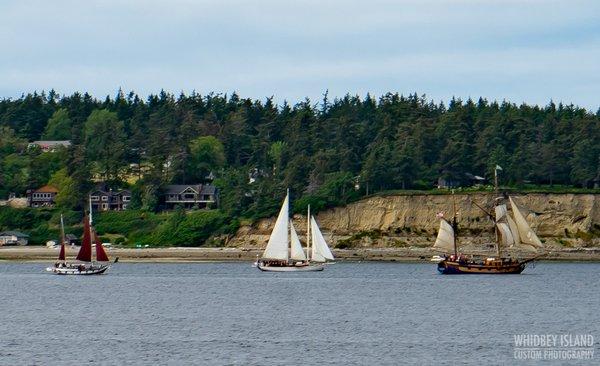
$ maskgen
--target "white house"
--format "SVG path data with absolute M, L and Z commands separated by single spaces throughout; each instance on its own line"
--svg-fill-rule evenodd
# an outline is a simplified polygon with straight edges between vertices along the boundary
M 0 233 L 0 246 L 7 245 L 27 245 L 28 241 L 29 235 L 16 231 L 5 231 Z

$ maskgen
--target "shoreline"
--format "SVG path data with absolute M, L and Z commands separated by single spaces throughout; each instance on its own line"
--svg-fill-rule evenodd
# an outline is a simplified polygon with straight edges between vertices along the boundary
M 170 247 L 166 248 L 111 248 L 107 250 L 109 257 L 113 260 L 118 256 L 120 262 L 145 263 L 172 263 L 195 262 L 229 262 L 254 261 L 262 252 L 263 248 L 234 248 L 230 247 L 216 248 L 181 247 Z M 428 248 L 411 247 L 413 248 L 371 248 L 349 249 L 333 249 L 337 261 L 355 261 L 428 262 L 431 257 L 437 253 Z M 54 262 L 58 254 L 58 248 L 40 247 L 0 247 L 0 262 Z M 545 261 L 562 261 L 595 262 L 600 261 L 600 248 L 583 248 L 579 249 L 565 249 L 557 251 L 552 251 L 538 260 Z M 67 258 L 73 259 L 76 255 L 78 249 L 67 248 Z M 490 253 L 476 253 L 480 255 L 494 255 Z M 528 257 L 524 255 L 520 257 Z

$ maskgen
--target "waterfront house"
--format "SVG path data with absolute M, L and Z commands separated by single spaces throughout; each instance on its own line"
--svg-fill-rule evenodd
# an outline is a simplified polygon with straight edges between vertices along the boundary
M 38 207 L 53 207 L 55 202 L 55 198 L 58 192 L 58 189 L 49 185 L 47 185 L 35 190 L 28 190 L 27 193 L 28 203 L 29 207 L 37 208 Z
M 5 231 L 0 233 L 0 246 L 9 245 L 27 245 L 28 243 L 29 235 L 16 231 Z
M 93 211 L 119 211 L 126 210 L 131 200 L 131 191 L 127 190 L 120 190 L 114 191 L 111 189 L 97 189 L 89 194 L 89 198 Z
M 195 184 L 193 185 L 169 185 L 165 187 L 165 191 L 163 195 L 166 209 L 172 209 L 178 206 L 185 208 L 195 208 L 206 209 L 218 207 L 219 193 L 217 188 L 210 184 Z
M 44 152 L 53 152 L 60 148 L 67 148 L 71 146 L 71 140 L 40 140 L 38 141 L 34 141 L 28 144 L 28 148 L 38 147 Z
M 461 174 L 450 177 L 439 177 L 436 185 L 438 189 L 444 189 L 462 187 L 469 187 L 478 186 L 482 185 L 486 183 L 486 179 L 483 177 L 469 173 Z
M 66 243 L 68 245 L 79 245 L 80 243 L 80 238 L 73 234 L 70 233 L 65 235 Z

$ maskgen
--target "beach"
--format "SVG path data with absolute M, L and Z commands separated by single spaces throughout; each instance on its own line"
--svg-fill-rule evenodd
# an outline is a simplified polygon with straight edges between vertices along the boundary
M 128 248 L 114 247 L 107 250 L 108 254 L 112 260 L 118 257 L 119 261 L 130 262 L 192 262 L 215 261 L 252 261 L 262 254 L 263 248 L 234 248 L 230 247 L 216 248 L 182 247 L 142 248 Z M 332 252 L 338 261 L 428 261 L 434 254 L 439 254 L 428 248 L 409 247 L 407 248 L 370 248 L 348 249 L 336 249 Z M 50 248 L 39 246 L 7 246 L 0 248 L 0 261 L 54 261 L 58 255 L 58 248 Z M 565 248 L 560 250 L 554 250 L 544 255 L 541 259 L 557 261 L 600 261 L 600 248 Z M 67 258 L 75 258 L 78 248 L 67 248 Z M 476 253 L 483 255 L 494 255 L 490 253 Z

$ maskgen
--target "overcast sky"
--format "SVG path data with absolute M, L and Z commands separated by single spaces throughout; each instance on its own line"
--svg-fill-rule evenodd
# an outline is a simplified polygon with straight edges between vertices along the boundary
M 0 8 L 0 97 L 18 97 L 24 92 L 54 89 L 62 94 L 85 90 L 99 97 L 116 94 L 119 87 L 146 95 L 164 89 L 175 93 L 196 91 L 200 93 L 237 91 L 242 97 L 263 98 L 274 95 L 276 100 L 296 102 L 305 97 L 318 100 L 326 89 L 333 98 L 348 93 L 364 96 L 368 92 L 377 95 L 390 92 L 425 94 L 436 101 L 448 101 L 452 96 L 495 99 L 546 105 L 551 100 L 579 105 L 595 111 L 600 107 L 600 1 L 422 0 L 407 1 L 381 0 L 301 0 L 208 1 L 196 0 L 19 1 L 1 0 Z

